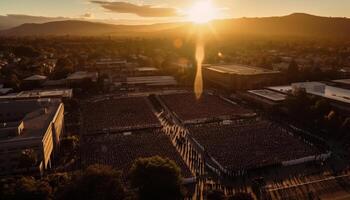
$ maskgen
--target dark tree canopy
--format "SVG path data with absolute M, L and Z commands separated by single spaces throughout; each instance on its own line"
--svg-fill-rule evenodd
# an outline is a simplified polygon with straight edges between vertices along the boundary
M 224 195 L 223 191 L 219 190 L 211 190 L 213 191 L 209 191 L 207 195 L 207 200 L 225 200 L 225 193 Z
M 57 60 L 56 66 L 51 77 L 51 78 L 55 79 L 59 79 L 66 78 L 66 76 L 70 73 L 74 72 L 74 64 L 70 58 L 61 58 Z
M 21 152 L 21 156 L 19 162 L 19 167 L 24 168 L 29 168 L 33 167 L 37 164 L 38 160 L 38 156 L 34 149 L 26 149 Z
M 37 180 L 32 177 L 22 177 L 15 180 L 6 181 L 3 183 L 1 183 L 0 198 L 0 199 L 13 200 L 21 199 L 22 200 L 45 200 L 52 199 L 52 188 L 49 183 L 45 180 Z
M 228 199 L 229 200 L 252 200 L 254 199 L 251 194 L 247 193 L 239 192 L 237 193 L 233 196 Z
M 148 199 L 157 200 L 164 200 L 162 199 L 172 200 L 181 199 L 182 195 L 181 186 L 181 176 L 179 167 L 177 166 L 175 162 L 169 159 L 156 156 L 157 157 L 144 158 L 140 158 L 135 161 L 131 169 L 130 173 L 131 185 L 139 190 L 139 198 L 142 200 Z
M 66 200 L 67 199 L 78 199 L 101 200 L 121 200 L 125 198 L 125 192 L 120 180 L 120 172 L 116 171 L 109 166 L 95 164 L 90 166 L 70 184 L 64 188 L 62 193 L 59 195 L 58 199 Z
M 19 47 L 15 47 L 13 51 L 16 56 L 23 57 L 33 57 L 31 58 L 37 57 L 41 54 L 40 53 L 31 47 L 29 46 L 17 46 Z

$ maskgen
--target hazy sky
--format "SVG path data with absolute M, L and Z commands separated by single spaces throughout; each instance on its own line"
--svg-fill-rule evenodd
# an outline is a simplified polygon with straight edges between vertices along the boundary
M 55 17 L 84 18 L 95 19 L 128 21 L 151 22 L 171 21 L 184 20 L 182 12 L 190 7 L 196 1 L 186 0 L 124 0 L 98 0 L 94 1 L 86 0 L 0 0 L 0 15 L 15 14 L 19 14 L 36 16 Z M 220 10 L 220 18 L 237 17 L 254 17 L 287 15 L 296 12 L 301 12 L 325 16 L 350 17 L 350 0 L 211 0 Z

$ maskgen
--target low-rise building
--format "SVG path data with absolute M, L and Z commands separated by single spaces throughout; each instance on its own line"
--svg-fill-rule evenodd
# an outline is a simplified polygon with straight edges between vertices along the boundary
M 59 145 L 61 136 L 64 132 L 64 104 L 58 99 L 41 99 L 39 100 L 25 100 L 17 101 L 13 100 L 0 102 L 0 174 L 13 174 L 25 172 L 42 172 L 51 167 L 51 160 L 55 151 Z M 36 163 L 32 163 L 29 167 L 23 160 L 23 154 L 30 149 L 37 159 L 36 158 Z
M 274 84 L 279 83 L 281 79 L 281 73 L 278 71 L 271 70 L 249 66 L 239 65 L 233 64 L 235 65 L 209 65 L 203 66 L 203 76 L 204 80 L 210 84 L 217 85 L 224 88 L 228 90 L 237 90 L 258 89 Z
M 345 89 L 350 89 L 350 79 L 341 79 L 337 80 L 333 80 L 332 82 L 334 83 L 338 86 Z
M 296 89 L 301 88 L 305 89 L 306 93 L 310 95 L 314 95 L 323 98 L 328 99 L 332 105 L 340 111 L 346 114 L 350 114 L 350 90 L 332 86 L 319 82 L 301 82 L 297 83 L 294 83 L 290 85 L 280 86 L 269 87 L 269 89 L 286 94 Z
M 263 108 L 267 110 L 278 108 L 283 105 L 283 103 L 286 99 L 287 95 L 274 91 L 266 89 L 261 89 L 257 90 L 250 90 L 246 92 L 241 92 L 237 94 L 243 99 L 253 104 Z
M 36 90 L 24 91 L 17 93 L 13 93 L 2 96 L 0 96 L 0 101 L 15 100 L 28 100 L 32 99 L 49 98 L 57 98 L 65 100 L 66 99 L 71 99 L 73 96 L 73 90 L 71 89 L 53 89 L 51 90 Z
M 43 83 L 47 80 L 47 77 L 46 76 L 38 75 L 33 75 L 24 79 L 23 80 L 22 87 L 29 89 L 33 89 L 36 88 L 41 87 Z

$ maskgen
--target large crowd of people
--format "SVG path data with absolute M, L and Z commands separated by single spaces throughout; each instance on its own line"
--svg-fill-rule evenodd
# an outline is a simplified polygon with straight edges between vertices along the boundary
M 149 129 L 141 131 L 112 134 L 107 134 L 99 136 L 87 137 L 84 138 L 81 152 L 82 152 L 82 164 L 87 166 L 94 163 L 109 165 L 113 166 L 117 169 L 122 170 L 124 176 L 126 176 L 134 160 L 141 157 L 146 157 L 157 156 L 166 157 L 172 160 L 174 160 L 181 169 L 183 177 L 188 178 L 192 177 L 192 174 L 171 143 L 168 137 L 158 129 Z
M 205 149 L 206 153 L 213 157 L 224 168 L 231 171 L 243 171 L 260 167 L 278 164 L 284 161 L 288 161 L 315 155 L 320 153 L 316 148 L 307 144 L 295 137 L 278 125 L 268 121 L 260 120 L 258 121 L 251 121 L 246 124 L 232 124 L 230 125 L 216 124 L 196 125 L 189 127 L 191 137 L 195 138 Z
M 146 97 L 118 98 L 109 97 L 111 98 L 104 99 L 97 101 L 89 102 L 84 105 L 82 111 L 83 123 L 83 127 L 86 133 L 103 132 L 113 132 L 113 131 L 152 127 L 161 126 L 158 120 L 154 114 Z
M 273 200 L 284 199 L 336 199 L 337 195 L 343 196 L 344 199 L 347 199 L 350 186 L 350 177 L 348 172 L 346 171 L 334 177 L 330 171 L 326 171 L 321 175 L 318 173 L 312 175 L 302 176 L 293 176 L 279 181 L 275 181 L 267 185 L 266 189 L 267 199 Z
M 226 101 L 217 96 L 204 93 L 200 98 L 196 98 L 195 94 L 191 93 L 184 93 L 180 94 L 176 94 L 166 95 L 160 96 L 169 108 L 171 110 L 183 121 L 200 119 L 204 119 L 221 118 L 226 119 L 233 118 L 248 114 L 252 112 L 247 109 L 241 107 L 232 103 Z

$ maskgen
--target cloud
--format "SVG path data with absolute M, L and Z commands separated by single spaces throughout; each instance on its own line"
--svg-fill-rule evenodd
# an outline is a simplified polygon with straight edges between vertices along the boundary
M 131 3 L 125 2 L 118 2 L 98 1 L 90 1 L 93 3 L 98 4 L 105 9 L 111 11 L 111 12 L 124 13 L 129 13 L 137 15 L 141 17 L 173 17 L 178 16 L 177 10 L 175 8 L 157 7 L 150 5 L 136 5 Z
M 83 18 L 87 18 L 90 19 L 90 18 L 94 18 L 94 15 L 91 13 L 86 13 L 80 16 Z

